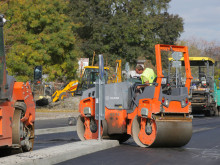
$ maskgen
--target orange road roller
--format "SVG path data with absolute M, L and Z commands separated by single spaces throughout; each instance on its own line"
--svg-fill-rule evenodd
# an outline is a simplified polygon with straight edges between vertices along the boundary
M 140 90 L 136 87 L 141 85 L 130 82 L 126 82 L 109 84 L 105 84 L 105 120 L 102 120 L 101 125 L 101 135 L 103 139 L 117 139 L 121 143 L 127 141 L 131 135 L 136 144 L 142 147 L 180 147 L 186 145 L 192 137 L 192 129 L 191 104 L 188 97 L 190 88 L 191 79 L 192 79 L 189 60 L 188 48 L 184 46 L 166 45 L 159 44 L 155 45 L 157 76 L 154 82 Z M 95 92 L 95 88 L 91 88 L 91 89 L 84 91 L 79 105 L 79 109 L 80 115 L 77 121 L 77 134 L 81 140 L 97 139 L 98 135 L 98 122 L 95 118 L 95 109 L 96 103 Z M 173 59 L 173 66 L 175 73 L 172 84 L 168 79 L 169 76 L 166 77 L 164 73 L 162 62 L 163 52 L 172 55 Z M 185 66 L 184 71 L 179 68 L 180 58 L 184 57 Z M 181 71 L 186 78 L 181 78 Z
M 17 82 L 15 81 L 14 77 L 8 75 L 6 71 L 6 63 L 4 47 L 3 30 L 3 26 L 6 20 L 5 20 L 3 15 L 0 15 L 0 62 L 1 60 L 0 67 L 1 67 L 0 72 L 0 154 L 3 154 L 7 152 L 12 150 L 17 152 L 21 152 L 28 151 L 32 150 L 34 142 L 34 132 L 35 110 L 35 104 L 32 93 L 29 83 Z

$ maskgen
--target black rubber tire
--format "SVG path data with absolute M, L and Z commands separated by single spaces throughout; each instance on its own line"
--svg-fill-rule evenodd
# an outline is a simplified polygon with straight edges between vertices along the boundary
M 123 134 L 118 134 L 108 135 L 107 139 L 106 137 L 105 139 L 118 140 L 120 144 L 125 142 L 132 136 L 130 135 L 125 133 Z
M 217 107 L 215 107 L 214 110 L 214 116 L 219 116 L 219 112 Z
M 36 101 L 36 106 L 45 106 L 49 105 L 49 102 L 47 98 L 43 98 Z
M 24 113 L 26 112 L 26 104 L 23 102 L 16 102 L 15 105 L 15 109 L 20 110 Z
M 123 134 L 120 136 L 120 140 L 119 138 L 118 140 L 120 144 L 126 142 L 129 138 L 130 140 L 131 135 L 127 134 Z
M 210 117 L 211 115 L 211 111 L 210 110 L 206 110 L 204 113 L 204 114 L 206 117 Z
M 16 134 L 21 134 L 19 133 L 18 132 L 18 131 L 22 130 L 17 127 L 21 127 L 22 125 L 17 122 L 20 121 L 21 118 L 25 115 L 26 109 L 26 104 L 23 102 L 16 102 L 15 105 L 15 110 L 13 120 L 12 128 L 13 128 L 12 130 L 16 132 L 17 132 L 17 133 L 14 134 L 16 136 L 19 136 Z M 26 149 L 26 148 L 22 146 L 19 148 L 12 148 L 11 153 L 14 154 L 25 152 L 31 151 L 33 149 L 34 141 L 34 124 L 33 126 L 29 125 L 28 128 L 31 130 L 30 135 L 31 133 L 31 138 L 29 140 L 32 144 L 32 148 L 30 149 Z M 20 137 L 19 140 L 15 138 L 13 141 L 13 144 L 17 144 L 20 145 Z M 24 130 L 24 125 L 22 129 L 23 130 Z M 12 139 L 13 137 L 13 135 L 13 134 L 12 135 Z

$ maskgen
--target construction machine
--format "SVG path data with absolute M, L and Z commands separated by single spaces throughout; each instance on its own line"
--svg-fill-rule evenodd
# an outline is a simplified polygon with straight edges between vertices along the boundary
M 95 87 L 95 83 L 98 78 L 99 71 L 99 67 L 97 66 L 85 66 L 84 69 L 83 75 L 80 82 L 77 87 L 76 92 L 75 90 L 75 95 L 79 95 L 81 96 L 83 92 L 84 91 L 90 88 Z M 108 72 L 109 68 L 108 67 L 104 67 L 104 73 L 105 81 L 107 84 L 108 80 Z
M 15 150 L 18 152 L 29 151 L 33 149 L 34 139 L 34 132 L 35 110 L 35 104 L 32 93 L 31 88 L 28 82 L 25 83 L 21 82 L 16 82 L 14 77 L 8 75 L 6 69 L 6 59 L 5 54 L 3 32 L 3 28 L 5 21 L 4 15 L 0 15 L 0 62 L 1 60 L 0 67 L 1 67 L 0 72 L 0 149 L 4 151 L 0 153 L 5 153 L 6 149 Z
M 192 118 L 190 114 L 191 110 L 191 104 L 189 101 L 189 95 L 191 80 L 192 79 L 189 60 L 188 50 L 186 46 L 164 45 L 159 44 L 155 45 L 157 72 L 157 79 L 153 83 L 141 90 L 136 87 L 141 85 L 139 84 L 128 82 L 114 83 L 105 85 L 105 120 L 102 120 L 101 125 L 101 134 L 102 138 L 113 139 L 117 139 L 121 143 L 127 141 L 131 135 L 138 146 L 145 147 L 150 147 L 154 146 L 165 147 L 179 147 L 188 143 L 192 134 Z M 81 140 L 97 139 L 98 135 L 98 122 L 95 118 L 96 100 L 96 92 L 95 88 L 91 88 L 84 91 L 81 98 L 79 106 L 79 112 L 80 114 L 77 120 L 77 134 Z M 184 56 L 185 68 L 184 73 L 186 73 L 186 81 L 184 85 L 169 86 L 167 83 L 167 78 L 163 75 L 163 71 L 161 59 L 161 51 L 171 51 L 176 60 L 174 61 L 178 63 L 180 59 L 175 57 Z
M 217 90 L 216 83 L 214 79 L 215 60 L 209 57 L 189 57 L 190 65 L 193 77 L 191 84 L 190 96 L 190 100 L 192 105 L 192 113 L 195 114 L 204 114 L 207 116 L 212 116 L 217 114 Z M 184 58 L 180 59 L 181 63 L 181 66 L 185 66 L 184 62 Z M 168 60 L 172 61 L 172 57 Z M 183 82 L 185 81 L 183 78 Z
M 55 102 L 59 100 L 59 101 L 64 99 L 65 98 L 69 95 L 73 96 L 75 91 L 77 90 L 78 82 L 78 80 L 76 80 L 69 82 L 63 89 L 57 90 L 56 90 L 52 96 L 52 101 Z
M 121 70 L 122 66 L 122 60 L 116 60 L 116 70 L 114 75 L 114 79 L 111 81 L 109 82 L 112 83 L 118 83 L 122 82 L 122 68 Z
M 56 90 L 52 96 L 53 102 L 55 102 L 59 100 L 63 100 L 64 98 L 68 97 L 69 94 L 73 96 L 74 95 L 81 95 L 84 90 L 91 88 L 95 86 L 95 82 L 98 76 L 99 67 L 97 66 L 85 66 L 84 68 L 83 75 L 81 79 L 81 83 L 77 80 L 72 81 L 67 84 L 63 89 L 57 90 Z M 107 67 L 105 67 L 105 73 L 106 83 L 108 79 L 108 72 L 109 68 Z M 117 66 L 116 70 L 118 69 L 120 72 L 121 62 L 122 61 L 115 61 L 117 62 Z M 115 80 L 113 81 L 121 81 L 121 76 L 117 75 Z
M 82 92 L 86 90 L 95 86 L 95 83 L 98 77 L 99 69 L 99 67 L 97 66 L 85 66 L 84 69 L 83 75 L 80 82 L 76 88 L 75 93 L 75 95 L 82 95 Z M 105 72 L 104 75 L 105 79 L 105 83 L 117 83 L 122 82 L 122 72 L 121 68 L 122 62 L 121 60 L 116 60 L 116 71 L 111 80 L 108 74 L 109 70 L 109 67 L 104 67 Z M 92 63 L 94 60 L 94 53 L 93 55 L 93 59 Z
M 217 103 L 218 113 L 220 111 L 220 83 L 217 89 Z

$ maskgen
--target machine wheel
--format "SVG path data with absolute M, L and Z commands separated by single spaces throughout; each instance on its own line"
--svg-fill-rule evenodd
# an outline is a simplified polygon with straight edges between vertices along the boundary
M 136 144 L 140 146 L 141 147 L 146 147 L 150 146 L 155 140 L 156 138 L 156 125 L 154 121 L 152 119 L 150 126 L 149 126 L 148 122 L 146 122 L 147 119 L 136 116 L 133 121 L 132 126 L 132 136 Z
M 114 134 L 106 136 L 105 135 L 105 139 L 118 140 L 120 144 L 121 144 L 127 141 L 131 136 L 131 135 L 125 133 L 123 134 Z
M 78 115 L 76 127 L 77 127 L 77 134 L 80 140 L 82 141 L 86 140 L 84 136 L 85 132 L 85 127 L 84 123 L 85 121 L 83 117 L 79 116 Z
M 66 92 L 62 92 L 59 97 L 59 101 L 64 100 L 66 97 L 67 99 L 67 93 Z
M 155 118 L 155 120 L 143 118 L 136 116 L 133 121 L 132 126 L 132 136 L 137 145 L 138 145 L 142 147 L 179 147 L 183 146 L 188 143 L 192 135 L 192 119 L 190 118 L 182 118 L 174 116 L 172 118 L 171 116 L 160 118 Z
M 216 108 L 209 108 L 211 109 L 207 110 L 204 112 L 205 116 L 209 117 L 212 116 L 216 116 L 218 114 L 217 110 L 214 109 Z
M 126 142 L 129 138 L 130 140 L 131 135 L 127 134 L 122 134 L 120 138 L 121 139 L 118 139 L 120 144 Z
M 210 110 L 206 110 L 204 113 L 205 116 L 207 117 L 211 116 L 211 114 Z
M 213 108 L 214 114 L 214 116 L 219 116 L 219 112 L 217 107 L 215 107 Z
M 98 121 L 96 120 L 92 117 L 84 117 L 86 118 L 79 116 L 77 120 L 77 134 L 79 138 L 81 141 L 93 139 L 97 139 L 98 137 Z M 103 134 L 103 129 L 101 125 L 101 137 Z
M 15 147 L 15 148 L 12 149 L 13 154 L 14 153 L 18 153 L 25 152 L 29 151 L 33 149 L 34 141 L 34 125 L 32 126 L 26 126 L 22 121 L 21 123 L 21 119 L 24 115 L 26 107 L 25 103 L 22 102 L 17 104 L 16 103 L 16 107 L 14 113 L 12 127 L 12 142 Z M 24 108 L 25 106 L 25 110 Z

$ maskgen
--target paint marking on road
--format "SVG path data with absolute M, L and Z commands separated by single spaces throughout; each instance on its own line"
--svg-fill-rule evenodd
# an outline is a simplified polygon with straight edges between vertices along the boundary
M 220 128 L 220 126 L 216 126 L 218 127 L 206 127 L 194 130 L 193 129 L 193 133 L 202 132 L 203 131 L 210 130 L 218 128 Z
M 194 152 L 193 158 L 203 158 L 219 160 L 220 158 L 220 150 L 218 149 L 213 148 L 209 149 L 192 148 L 191 148 L 184 148 L 193 152 Z
M 202 128 L 194 130 L 193 129 L 193 133 L 195 133 L 204 131 L 214 129 L 217 127 L 210 128 L 204 127 L 206 128 Z
M 36 129 L 35 131 L 35 135 L 40 135 L 49 134 L 60 133 L 69 132 L 76 131 L 76 126 L 67 126 L 65 127 L 60 127 L 52 128 L 40 129 Z

